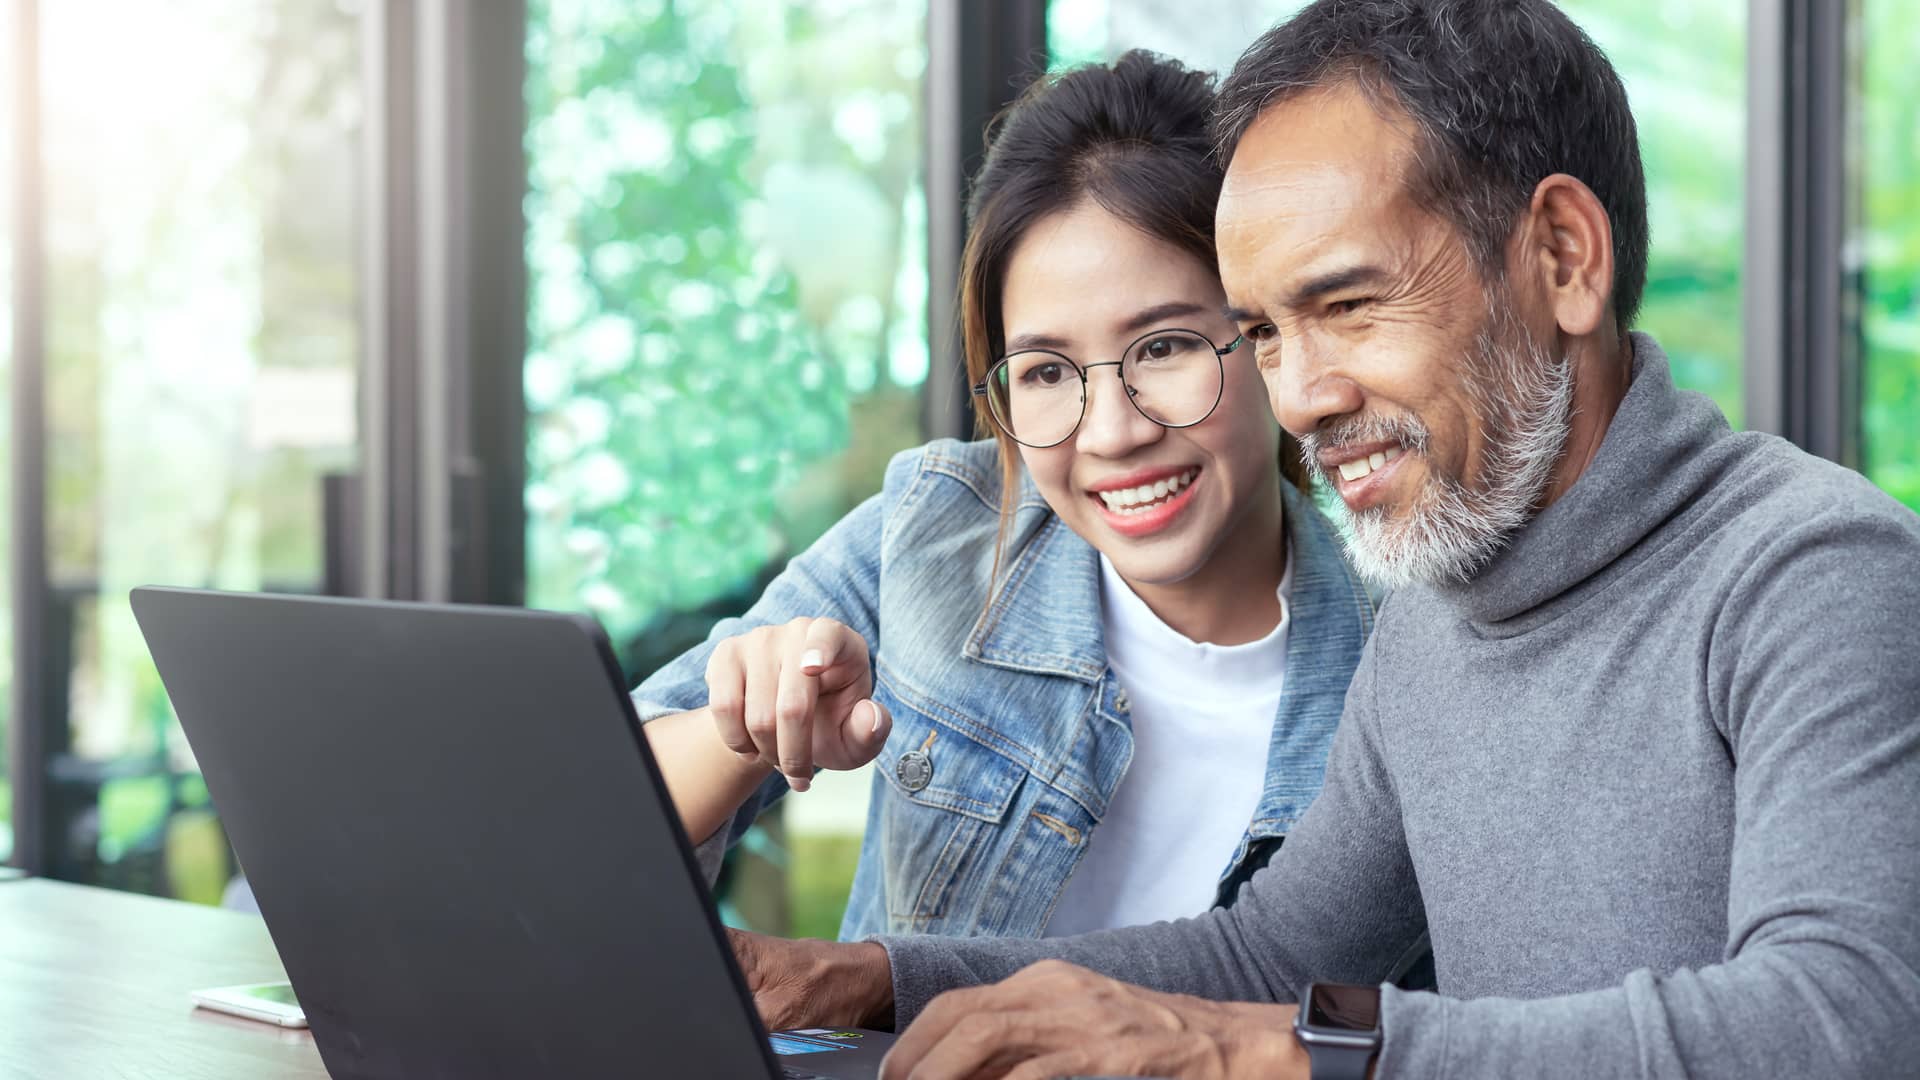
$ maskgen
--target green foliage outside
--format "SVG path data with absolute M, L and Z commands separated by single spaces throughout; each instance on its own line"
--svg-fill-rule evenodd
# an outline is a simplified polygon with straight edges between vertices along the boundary
M 1644 302 L 1635 327 L 1653 334 L 1669 355 L 1676 383 L 1710 395 L 1736 427 L 1744 415 L 1741 367 L 1743 328 L 1740 286 L 1744 228 L 1746 117 L 1746 7 L 1712 0 L 1661 3 L 1654 0 L 1581 0 L 1560 5 L 1607 53 L 1622 77 L 1636 118 L 1647 183 L 1652 240 Z
M 611 623 L 628 628 L 658 606 L 697 606 L 750 577 L 769 559 L 775 488 L 798 460 L 820 457 L 844 443 L 845 386 L 824 371 L 817 336 L 799 319 L 793 278 L 741 239 L 743 206 L 753 195 L 744 174 L 753 150 L 741 77 L 729 61 L 724 13 L 699 19 L 625 5 L 536 4 L 529 13 L 529 143 L 533 165 L 528 251 L 532 273 L 531 340 L 525 376 L 530 416 L 531 596 L 542 602 L 583 600 Z M 559 560 L 542 526 L 562 513 L 568 519 L 559 544 L 574 560 Z
M 621 640 L 689 610 L 703 623 L 750 600 L 774 569 L 875 487 L 884 456 L 918 439 L 913 392 L 925 376 L 924 267 L 912 214 L 925 218 L 917 188 L 921 5 L 867 2 L 805 5 L 684 0 L 671 4 L 533 1 L 528 36 L 530 341 L 525 376 L 529 421 L 529 598 L 535 605 L 591 608 Z
M 788 884 L 791 915 L 790 936 L 833 939 L 838 936 L 850 885 L 857 865 L 862 839 L 859 835 L 829 834 L 794 834 L 790 839 L 791 856 Z
M 1859 168 L 1864 199 L 1860 290 L 1865 349 L 1862 392 L 1862 433 L 1864 468 L 1869 477 L 1908 506 L 1920 512 L 1920 68 L 1913 63 L 1914 46 L 1920 42 L 1920 7 L 1905 0 L 1866 0 L 1862 5 Z

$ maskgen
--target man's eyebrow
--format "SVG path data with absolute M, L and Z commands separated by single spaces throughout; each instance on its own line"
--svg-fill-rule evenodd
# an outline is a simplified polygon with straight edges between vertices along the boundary
M 1295 287 L 1286 302 L 1286 307 L 1296 310 L 1306 306 L 1318 297 L 1357 286 L 1376 283 L 1387 279 L 1386 271 L 1378 266 L 1362 264 L 1322 273 Z M 1230 304 L 1223 309 L 1223 316 L 1238 325 L 1261 320 L 1266 316 L 1255 310 Z
M 1287 301 L 1287 307 L 1296 310 L 1307 306 L 1319 297 L 1357 286 L 1376 283 L 1386 279 L 1387 273 L 1378 266 L 1362 264 L 1333 270 L 1316 276 L 1295 287 Z

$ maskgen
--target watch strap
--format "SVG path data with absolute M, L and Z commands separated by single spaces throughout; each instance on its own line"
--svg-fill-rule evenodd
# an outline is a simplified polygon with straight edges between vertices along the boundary
M 1306 1049 L 1309 1055 L 1311 1080 L 1367 1080 L 1368 1072 L 1377 1048 L 1345 1047 L 1308 1045 Z

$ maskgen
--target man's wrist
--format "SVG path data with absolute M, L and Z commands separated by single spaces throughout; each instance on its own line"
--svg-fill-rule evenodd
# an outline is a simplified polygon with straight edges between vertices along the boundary
M 861 1026 L 876 1030 L 892 1030 L 894 1026 L 894 994 L 890 958 L 884 946 L 876 942 L 860 942 L 854 944 L 849 953 L 849 961 L 854 966 L 853 984 L 862 988 L 863 992 L 859 1003 L 861 1010 Z
M 1294 1006 L 1250 1003 L 1224 1003 L 1223 1008 L 1229 1011 L 1227 1031 L 1233 1033 L 1234 1041 L 1229 1054 L 1233 1075 L 1308 1078 L 1308 1056 L 1293 1034 Z

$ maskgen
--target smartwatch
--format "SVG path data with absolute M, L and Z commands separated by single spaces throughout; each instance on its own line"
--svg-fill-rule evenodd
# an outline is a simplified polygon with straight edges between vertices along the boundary
M 1371 1065 L 1383 1040 L 1379 1022 L 1381 989 L 1377 986 L 1313 983 L 1294 1019 L 1295 1036 L 1308 1053 L 1312 1080 L 1366 1080 Z

